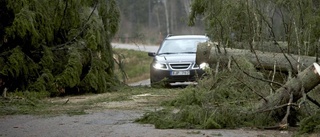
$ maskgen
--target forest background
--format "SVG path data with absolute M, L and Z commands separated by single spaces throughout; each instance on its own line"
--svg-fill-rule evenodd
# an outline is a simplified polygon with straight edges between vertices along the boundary
M 114 38 L 114 42 L 123 42 L 128 43 L 133 42 L 153 44 L 157 44 L 159 45 L 163 38 L 165 38 L 168 34 L 172 34 L 176 35 L 181 34 L 205 34 L 205 29 L 203 20 L 199 16 L 195 25 L 191 28 L 188 24 L 189 15 L 191 14 L 191 7 L 190 7 L 192 0 L 118 0 L 120 11 L 120 27 L 117 33 Z

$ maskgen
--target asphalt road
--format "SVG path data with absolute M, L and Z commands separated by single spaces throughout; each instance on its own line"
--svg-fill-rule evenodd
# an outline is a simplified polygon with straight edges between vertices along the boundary
M 53 117 L 34 116 L 24 115 L 0 117 L 0 137 L 213 137 L 217 136 L 228 137 L 291 137 L 293 133 L 286 131 L 279 131 L 275 130 L 271 131 L 265 130 L 252 130 L 238 129 L 232 130 L 220 129 L 210 130 L 188 129 L 155 129 L 153 125 L 147 124 L 143 124 L 133 123 L 134 120 L 142 115 L 143 111 L 108 109 L 104 111 L 92 113 L 84 115 L 79 115 L 69 116 L 65 115 Z
M 115 48 L 130 49 L 139 51 L 152 52 L 156 52 L 158 50 L 159 46 L 155 45 L 138 44 L 128 44 L 116 43 L 112 43 L 112 47 Z

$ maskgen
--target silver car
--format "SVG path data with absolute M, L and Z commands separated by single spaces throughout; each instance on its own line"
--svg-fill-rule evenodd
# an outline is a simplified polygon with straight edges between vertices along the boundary
M 179 82 L 189 82 L 196 81 L 198 77 L 202 76 L 204 73 L 204 67 L 207 67 L 207 64 L 196 64 L 195 61 L 196 56 L 197 44 L 208 41 L 210 39 L 204 35 L 174 35 L 176 36 L 168 35 L 164 40 L 156 53 L 149 52 L 148 55 L 154 58 L 150 66 L 150 79 L 151 85 L 153 85 L 162 81 L 168 86 L 172 83 Z

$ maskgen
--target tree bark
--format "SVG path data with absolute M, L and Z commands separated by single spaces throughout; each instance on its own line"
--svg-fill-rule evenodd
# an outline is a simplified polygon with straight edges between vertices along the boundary
M 258 111 L 275 111 L 274 115 L 278 117 L 278 118 L 282 118 L 286 115 L 288 115 L 286 110 L 286 106 L 292 107 L 290 106 L 295 105 L 297 105 L 296 102 L 303 97 L 303 94 L 306 94 L 316 87 L 320 82 L 320 67 L 317 63 L 313 63 L 313 65 L 311 65 L 303 71 L 298 74 L 297 77 L 291 79 L 278 89 L 277 89 L 275 93 L 268 96 L 263 100 L 262 99 L 260 103 L 258 103 L 256 107 Z M 283 119 L 280 124 L 287 124 L 288 119 Z M 296 123 L 291 123 L 289 122 L 290 126 L 291 125 Z M 289 121 L 293 122 L 297 122 L 295 121 L 289 120 Z
M 258 105 L 258 108 L 263 109 L 265 109 L 273 107 L 279 105 L 287 104 L 290 98 L 290 93 L 294 94 L 293 95 L 293 102 L 295 102 L 300 99 L 303 95 L 304 93 L 306 94 L 318 85 L 319 85 L 320 81 L 320 67 L 317 63 L 313 63 L 313 65 L 311 65 L 306 69 L 298 74 L 297 77 L 293 78 L 284 84 L 281 88 L 277 89 L 275 94 L 269 95 L 266 99 L 267 101 L 260 102 L 262 103 Z
M 219 53 L 218 51 L 219 51 L 216 45 L 212 43 L 202 43 L 198 45 L 196 57 L 196 64 L 200 64 L 204 62 L 211 64 L 209 65 L 215 64 L 218 62 L 222 63 L 226 63 L 230 60 L 231 56 L 235 58 L 242 57 L 246 58 L 247 59 L 253 64 L 254 64 L 256 68 L 260 68 L 268 70 L 272 70 L 275 68 L 279 71 L 288 72 L 286 71 L 294 72 L 298 72 L 305 69 L 309 66 L 316 61 L 316 57 L 306 56 L 301 56 L 283 53 L 275 53 L 269 52 L 255 51 L 254 53 L 249 50 L 241 49 L 237 49 L 225 48 L 225 50 L 219 50 L 223 52 Z

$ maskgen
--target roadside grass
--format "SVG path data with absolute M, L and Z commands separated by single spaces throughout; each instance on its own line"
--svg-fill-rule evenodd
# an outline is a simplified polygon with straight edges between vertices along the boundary
M 150 64 L 152 62 L 152 58 L 148 56 L 149 55 L 145 52 L 126 49 L 114 49 L 115 56 L 117 64 L 115 69 L 115 73 L 118 78 L 125 83 L 131 83 L 147 79 L 149 78 Z M 125 71 L 125 75 L 123 75 L 124 73 Z

